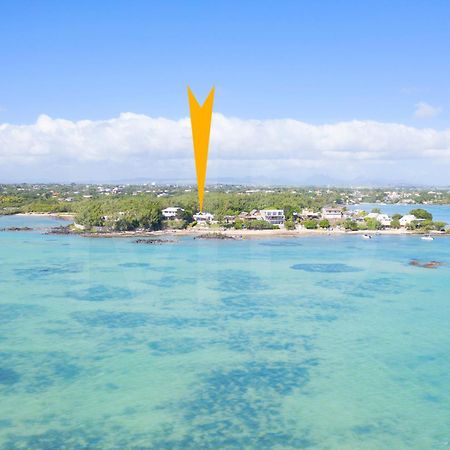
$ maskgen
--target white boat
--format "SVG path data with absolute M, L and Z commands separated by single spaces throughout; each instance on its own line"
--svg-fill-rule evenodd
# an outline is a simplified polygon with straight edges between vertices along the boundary
M 368 234 L 364 234 L 362 237 L 364 238 L 362 239 L 372 239 L 372 236 Z
M 426 236 L 422 236 L 421 239 L 427 241 L 432 241 L 435 239 L 430 235 L 424 235 Z

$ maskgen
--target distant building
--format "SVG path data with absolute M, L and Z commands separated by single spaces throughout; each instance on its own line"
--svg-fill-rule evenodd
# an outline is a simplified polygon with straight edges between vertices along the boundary
M 205 223 L 209 223 L 213 221 L 214 219 L 214 215 L 210 213 L 200 212 L 198 213 L 193 215 L 193 219 L 197 222 Z
M 300 218 L 304 220 L 317 219 L 319 219 L 320 215 L 319 213 L 308 209 L 303 209 L 300 215 Z
M 272 224 L 273 225 L 280 225 L 284 224 L 285 218 L 284 211 L 282 210 L 270 209 L 272 210 L 260 210 L 261 218 L 266 221 Z
M 229 224 L 233 224 L 235 222 L 236 218 L 236 216 L 232 215 L 225 215 L 223 218 L 224 223 Z
M 365 217 L 374 219 L 384 226 L 390 226 L 392 222 L 392 218 L 385 214 L 377 213 L 370 213 Z
M 169 207 L 162 210 L 162 214 L 164 218 L 169 220 L 178 218 L 179 211 L 180 212 L 184 211 L 182 208 L 178 207 Z
M 341 220 L 343 217 L 343 209 L 339 207 L 326 207 L 322 209 L 322 217 L 323 219 L 332 220 Z
M 419 222 L 423 221 L 425 219 L 419 219 L 415 216 L 410 214 L 404 216 L 399 219 L 399 222 L 402 227 L 409 225 L 414 221 Z
M 239 219 L 244 220 L 263 220 L 261 213 L 261 212 L 255 209 L 249 212 L 241 212 L 238 216 Z

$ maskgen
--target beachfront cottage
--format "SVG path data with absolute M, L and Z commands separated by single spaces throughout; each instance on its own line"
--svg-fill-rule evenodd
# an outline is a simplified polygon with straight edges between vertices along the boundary
M 343 209 L 339 207 L 326 207 L 322 209 L 322 218 L 325 219 L 333 221 L 334 220 L 341 220 L 343 217 Z
M 320 215 L 319 213 L 308 209 L 303 209 L 300 215 L 299 214 L 300 219 L 304 220 L 319 219 Z
M 260 214 L 262 219 L 272 224 L 273 225 L 283 225 L 285 220 L 285 218 L 284 211 L 282 210 L 270 209 L 272 210 L 260 210 Z
M 238 216 L 239 219 L 244 220 L 263 220 L 261 213 L 257 210 L 256 209 L 249 212 L 241 212 Z
M 390 227 L 393 219 L 386 214 L 378 214 L 378 216 L 376 220 L 381 223 L 381 225 L 388 227 Z
M 410 214 L 404 216 L 399 219 L 399 222 L 402 227 L 405 227 L 409 225 L 413 222 L 420 222 L 424 220 L 425 219 L 419 219 L 415 216 Z
M 387 214 L 375 213 L 370 213 L 365 217 L 374 219 L 380 223 L 382 225 L 387 227 L 391 226 L 392 220 Z
M 235 222 L 236 218 L 236 216 L 232 215 L 225 215 L 223 218 L 223 222 L 226 224 L 233 224 Z
M 214 215 L 210 213 L 204 212 L 200 212 L 198 213 L 193 215 L 194 222 L 195 221 L 199 223 L 211 223 L 214 219 Z
M 185 210 L 180 207 L 169 207 L 162 210 L 162 214 L 164 218 L 165 219 L 170 220 L 177 219 L 179 213 L 184 211 Z

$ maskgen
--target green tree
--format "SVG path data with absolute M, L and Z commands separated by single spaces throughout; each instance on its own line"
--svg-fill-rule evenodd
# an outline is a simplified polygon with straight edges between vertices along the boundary
M 351 231 L 357 231 L 358 229 L 358 224 L 354 221 L 350 219 L 346 219 L 343 224 L 344 228 L 345 229 Z
M 419 209 L 414 209 L 410 211 L 410 214 L 415 216 L 416 218 L 421 219 L 430 220 L 430 222 L 433 218 L 432 214 L 424 209 L 418 208 Z
M 102 207 L 100 203 L 96 201 L 90 201 L 81 206 L 81 207 L 75 218 L 75 222 L 79 224 L 83 225 L 87 227 L 98 226 L 104 226 L 104 221 L 103 217 L 104 215 Z
M 193 215 L 194 213 L 192 209 L 190 208 L 186 208 L 177 211 L 177 216 L 176 214 L 177 219 L 184 221 L 188 223 L 192 222 L 193 220 Z
M 391 228 L 398 229 L 401 227 L 400 223 L 399 218 L 393 218 L 392 222 L 391 223 Z
M 264 220 L 252 220 L 250 221 L 246 221 L 245 224 L 245 228 L 252 230 L 261 230 L 278 228 L 279 227 L 273 225 L 269 222 Z
M 285 221 L 284 225 L 287 230 L 295 230 L 295 224 L 293 220 L 291 219 L 289 219 Z
M 328 219 L 323 219 L 319 221 L 319 227 L 323 228 L 325 229 L 330 228 L 330 223 Z
M 438 231 L 445 231 L 446 225 L 446 223 L 441 221 L 435 221 L 434 223 L 433 221 L 434 227 L 434 229 Z
M 185 220 L 181 220 L 180 219 L 176 220 L 169 220 L 165 221 L 164 226 L 169 229 L 179 230 L 187 228 L 188 224 Z
M 135 230 L 138 226 L 138 222 L 135 218 L 128 216 L 129 217 L 123 216 L 122 216 L 113 222 L 113 227 L 115 231 L 131 231 Z
M 307 229 L 317 229 L 318 224 L 316 220 L 312 220 L 312 219 L 310 220 L 306 220 L 302 222 L 303 226 Z
M 157 230 L 161 229 L 163 216 L 162 216 L 161 209 L 155 205 L 148 207 L 145 211 L 141 211 L 136 214 L 136 217 L 139 227 L 150 230 Z
M 365 221 L 367 229 L 372 230 L 378 230 L 383 228 L 382 224 L 377 220 L 373 218 L 364 218 Z

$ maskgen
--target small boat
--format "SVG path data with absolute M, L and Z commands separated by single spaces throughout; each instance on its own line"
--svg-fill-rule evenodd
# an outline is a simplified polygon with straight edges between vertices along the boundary
M 421 239 L 427 241 L 432 241 L 435 239 L 430 235 L 424 235 L 426 236 L 422 236 Z
M 362 237 L 364 238 L 362 239 L 372 239 L 372 236 L 368 234 L 364 234 Z

